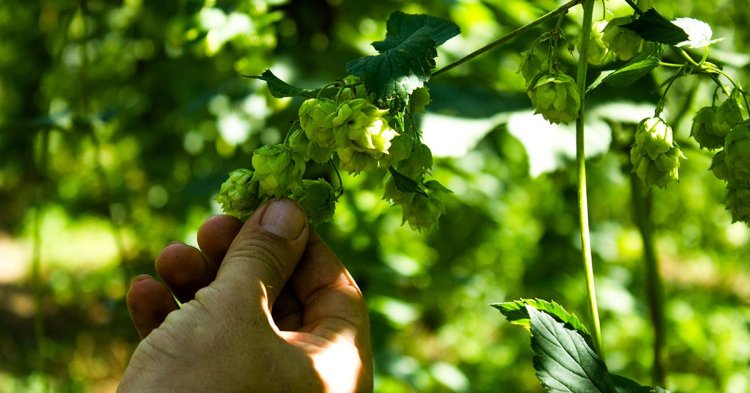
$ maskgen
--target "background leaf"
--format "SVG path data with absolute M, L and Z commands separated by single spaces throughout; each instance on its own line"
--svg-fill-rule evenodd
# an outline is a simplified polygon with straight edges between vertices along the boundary
M 535 355 L 533 361 L 539 379 L 548 392 L 571 393 L 616 393 L 614 385 L 604 364 L 578 331 L 570 329 L 547 313 L 536 310 L 534 307 L 527 305 L 526 308 L 530 318 L 531 338 L 531 345 Z

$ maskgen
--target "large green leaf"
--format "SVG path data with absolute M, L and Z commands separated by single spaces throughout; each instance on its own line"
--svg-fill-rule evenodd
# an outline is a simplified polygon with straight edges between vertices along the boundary
M 635 20 L 622 26 L 636 32 L 639 36 L 645 40 L 660 43 L 671 45 L 676 45 L 689 40 L 688 34 L 681 28 L 668 20 L 658 13 L 655 9 L 651 8 L 640 16 Z
M 408 96 L 411 92 L 420 87 L 429 79 L 437 54 L 436 48 L 449 39 L 459 33 L 459 27 L 452 22 L 426 15 L 412 15 L 394 11 L 387 22 L 387 32 L 385 40 L 373 43 L 373 47 L 378 51 L 378 55 L 362 57 L 347 64 L 346 68 L 348 72 L 361 78 L 368 92 L 374 93 L 377 99 L 383 101 L 390 107 L 406 105 Z
M 570 313 L 559 304 L 553 301 L 548 301 L 541 299 L 522 299 L 514 301 L 492 304 L 491 306 L 497 309 L 507 318 L 510 323 L 530 329 L 530 318 L 526 306 L 528 305 L 540 311 L 542 311 L 552 316 L 558 321 L 563 323 L 568 327 L 578 331 L 588 339 L 589 334 L 586 328 L 574 314 Z
M 616 393 L 615 386 L 605 365 L 579 332 L 566 326 L 547 313 L 537 310 L 528 304 L 526 308 L 530 318 L 531 338 L 532 349 L 535 353 L 533 361 L 539 380 L 548 392 L 561 393 Z
M 616 70 L 612 73 L 606 76 L 603 81 L 607 84 L 616 87 L 626 87 L 634 83 L 648 74 L 659 65 L 660 58 L 654 55 L 649 54 L 645 56 L 640 56 L 632 60 L 622 67 Z
M 624 377 L 618 375 L 610 374 L 615 387 L 617 393 L 669 393 L 668 391 L 663 389 L 659 387 L 643 386 L 634 381 Z

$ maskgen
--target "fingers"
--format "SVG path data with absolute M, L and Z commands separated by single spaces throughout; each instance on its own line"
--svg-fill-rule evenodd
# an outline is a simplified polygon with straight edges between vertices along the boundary
M 226 215 L 219 215 L 208 218 L 200 227 L 197 234 L 197 241 L 203 253 L 207 258 L 217 269 L 224 257 L 232 242 L 242 227 L 243 223 L 241 220 L 235 217 Z
M 304 251 L 309 231 L 305 214 L 295 202 L 287 199 L 269 201 L 257 209 L 244 225 L 232 243 L 219 269 L 216 279 L 211 287 L 220 291 L 224 305 L 235 310 L 247 310 L 248 305 L 260 306 L 270 317 L 270 308 L 284 286 Z
M 167 246 L 156 259 L 155 267 L 158 274 L 181 302 L 191 301 L 197 291 L 213 281 L 219 266 L 230 245 L 242 226 L 242 222 L 235 217 L 224 215 L 210 217 L 199 227 L 197 239 L 202 252 L 192 247 L 179 243 L 174 243 Z
M 195 248 L 181 243 L 173 243 L 164 248 L 156 260 L 155 267 L 158 274 L 181 302 L 186 302 L 193 298 L 197 290 L 206 286 L 214 279 L 216 272 L 216 267 L 207 261 L 201 252 Z
M 334 339 L 333 335 L 345 334 L 350 337 L 360 337 L 366 341 L 369 336 L 369 324 L 366 305 L 363 295 L 344 266 L 333 252 L 317 234 L 313 232 L 310 237 L 305 254 L 290 282 L 294 293 L 304 309 L 303 325 L 313 327 L 311 332 L 319 334 L 330 339 Z
M 153 330 L 159 326 L 170 312 L 177 309 L 177 305 L 172 297 L 169 289 L 163 284 L 146 275 L 141 275 L 134 279 L 128 291 L 126 298 L 126 302 L 130 316 L 140 337 L 144 338 Z

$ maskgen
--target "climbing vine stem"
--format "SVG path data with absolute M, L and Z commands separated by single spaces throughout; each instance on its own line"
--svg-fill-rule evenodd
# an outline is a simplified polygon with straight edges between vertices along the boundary
M 578 185 L 578 208 L 581 239 L 582 259 L 584 268 L 589 311 L 591 322 L 594 342 L 597 352 L 602 360 L 605 360 L 604 352 L 602 348 L 602 336 L 597 303 L 590 238 L 586 178 L 586 166 L 584 142 L 585 133 L 584 126 L 586 82 L 588 63 L 588 50 L 593 21 L 593 8 L 595 0 L 583 0 L 583 20 L 580 39 L 580 52 L 578 61 L 577 78 L 578 89 L 581 97 L 579 115 L 576 121 L 576 162 Z

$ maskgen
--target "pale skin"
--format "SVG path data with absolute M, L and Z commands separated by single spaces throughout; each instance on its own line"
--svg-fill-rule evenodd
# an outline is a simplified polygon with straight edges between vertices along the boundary
M 372 360 L 367 309 L 361 292 L 346 269 L 332 251 L 311 229 L 301 209 L 291 200 L 278 200 L 263 205 L 244 223 L 230 216 L 217 216 L 207 219 L 198 231 L 198 249 L 177 242 L 165 247 L 156 262 L 156 268 L 164 283 L 145 275 L 135 278 L 128 292 L 127 301 L 131 317 L 142 340 L 133 355 L 118 388 L 118 393 L 141 392 L 300 392 L 363 393 L 372 392 Z M 181 309 L 173 300 L 172 294 L 183 302 Z

